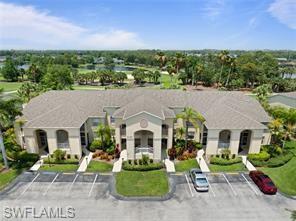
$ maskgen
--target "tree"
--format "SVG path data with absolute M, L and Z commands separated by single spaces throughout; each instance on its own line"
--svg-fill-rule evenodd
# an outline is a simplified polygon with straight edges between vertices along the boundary
M 132 72 L 132 77 L 133 75 L 136 84 L 142 84 L 142 83 L 145 79 L 146 78 L 146 74 L 144 70 L 142 69 L 137 69 Z
M 27 103 L 33 98 L 37 96 L 46 90 L 42 87 L 42 85 L 34 83 L 28 82 L 25 83 L 24 82 L 18 90 L 17 89 L 17 94 L 19 98 L 20 98 L 23 103 Z
M 224 51 L 221 51 L 218 55 L 219 60 L 221 64 L 221 67 L 219 76 L 218 80 L 217 84 L 218 82 L 218 87 L 219 87 L 221 80 L 224 67 L 226 65 L 229 58 L 229 52 L 226 50 L 222 50 Z
M 47 71 L 42 80 L 43 85 L 47 88 L 54 90 L 58 90 L 71 89 L 73 83 L 74 83 L 73 79 L 71 75 L 71 70 L 68 66 L 62 65 L 50 65 L 47 69 Z
M 194 85 L 196 83 L 198 75 L 200 77 L 204 71 L 204 67 L 203 64 L 197 64 L 195 67 L 195 72 L 192 78 L 192 85 Z
M 181 53 L 177 52 L 179 53 L 176 53 L 175 57 L 173 58 L 175 66 L 176 73 L 178 74 L 181 67 L 184 65 L 185 61 L 185 55 Z
M 186 132 L 184 127 L 179 127 L 181 128 L 177 128 L 176 133 L 178 139 L 183 139 Z
M 161 73 L 160 72 L 156 70 L 157 71 L 152 72 L 152 77 L 154 84 L 160 83 L 159 82 L 159 78 L 161 77 Z
M 157 52 L 156 56 L 155 57 L 156 60 L 159 64 L 160 69 L 162 69 L 165 65 L 167 61 L 167 59 L 164 53 L 162 52 Z
M 265 109 L 267 109 L 269 106 L 268 101 L 267 99 L 270 93 L 272 93 L 271 86 L 267 84 L 262 84 L 264 85 L 258 86 L 255 90 L 254 88 L 253 93 L 255 93 L 258 100 Z
M 104 60 L 104 65 L 107 70 L 113 70 L 115 66 L 115 64 L 112 57 L 108 56 L 106 56 Z
M 192 124 L 193 125 L 195 129 L 199 128 L 199 122 L 204 122 L 205 120 L 203 116 L 198 112 L 194 110 L 194 109 L 190 107 L 186 107 L 184 110 L 184 111 L 177 115 L 177 119 L 178 118 L 182 119 L 185 124 L 185 129 L 186 127 L 185 134 L 185 146 L 187 149 L 188 139 L 188 129 L 190 124 Z
M 231 74 L 235 67 L 236 63 L 236 58 L 234 57 L 230 57 L 230 55 L 227 61 L 227 64 L 229 68 L 229 70 L 227 78 L 225 85 L 227 87 L 228 87 L 229 81 Z
M 43 73 L 39 67 L 35 64 L 31 64 L 28 70 L 27 69 L 27 73 L 28 79 L 36 83 L 41 81 L 43 74 Z
M 101 148 L 104 149 L 104 150 L 109 148 L 112 144 L 114 140 L 114 129 L 109 126 L 110 125 L 99 124 L 96 131 L 101 144 Z
M 15 118 L 17 116 L 21 113 L 19 107 L 19 103 L 17 99 L 4 100 L 0 93 L 0 142 L 0 147 L 4 161 L 5 167 L 8 168 L 8 163 L 7 161 L 5 147 L 3 141 L 2 131 L 12 126 Z M 3 89 L 0 89 L 0 92 L 1 94 L 3 90 Z
M 174 73 L 177 73 L 175 67 L 170 63 L 167 67 L 167 72 L 168 72 L 170 76 L 170 80 L 171 82 L 170 83 L 172 84 L 172 80 Z
M 7 58 L 4 64 L 4 65 L 1 70 L 2 75 L 7 81 L 11 81 L 14 82 L 18 81 L 19 72 L 18 69 L 17 69 L 15 64 L 11 58 Z
M 118 83 L 122 84 L 125 82 L 123 81 L 127 79 L 127 76 L 125 72 L 114 72 L 112 78 L 114 79 L 112 79 L 114 83 Z

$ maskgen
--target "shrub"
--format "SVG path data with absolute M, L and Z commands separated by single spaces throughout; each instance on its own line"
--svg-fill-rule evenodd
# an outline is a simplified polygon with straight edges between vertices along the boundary
M 148 165 L 149 163 L 149 157 L 146 155 L 142 155 L 142 161 L 143 165 Z
M 177 139 L 175 142 L 175 147 L 184 148 L 185 146 L 185 140 L 183 139 Z
M 111 148 L 106 149 L 106 151 L 109 155 L 113 155 L 115 152 L 115 148 L 113 147 L 109 147 Z
M 39 155 L 34 153 L 29 153 L 25 151 L 22 151 L 17 153 L 16 158 L 15 158 L 20 167 L 29 167 L 33 165 L 33 164 L 39 160 Z
M 97 139 L 93 140 L 93 141 L 90 146 L 89 149 L 92 151 L 94 151 L 101 148 L 102 144 L 102 142 L 100 140 Z
M 263 161 L 268 161 L 266 160 L 270 159 L 270 154 L 265 151 L 261 151 L 260 153 L 254 154 L 248 154 L 248 160 Z
M 231 152 L 229 148 L 228 148 L 221 150 L 222 159 L 223 158 L 229 159 L 229 154 L 230 156 Z
M 266 161 L 262 161 L 253 159 L 248 160 L 255 166 L 260 167 L 277 167 L 281 166 L 285 164 L 292 159 L 294 155 L 293 153 L 289 151 L 286 151 L 282 153 L 284 154 L 278 155 L 280 156 L 273 157 Z
M 139 165 L 143 165 L 143 163 L 142 159 L 140 159 L 138 160 L 139 164 Z
M 151 164 L 154 162 L 153 159 L 150 159 L 149 162 Z
M 282 154 L 282 152 L 283 152 L 281 147 L 277 145 L 263 145 L 261 148 L 262 151 L 265 151 L 270 154 L 271 157 L 274 157 Z
M 176 149 L 174 148 L 170 148 L 169 150 L 168 148 L 168 153 L 170 160 L 174 160 L 176 156 Z
M 236 155 L 234 154 L 232 154 L 232 159 L 235 159 L 236 157 Z
M 57 160 L 55 161 L 61 161 L 65 159 L 66 151 L 65 151 L 58 149 L 56 150 L 55 150 L 53 154 L 55 159 Z
M 43 159 L 44 164 L 77 164 L 80 162 L 77 159 L 73 158 L 62 160 L 57 160 L 54 158 L 51 157 Z
M 135 171 L 143 171 L 158 170 L 163 168 L 163 164 L 159 163 L 154 163 L 146 165 L 141 165 L 133 164 L 135 165 L 130 164 L 126 161 L 124 162 L 123 163 L 123 168 L 124 170 Z
M 196 149 L 200 150 L 198 149 L 202 149 L 202 144 L 194 140 L 189 140 L 188 143 L 188 148 Z
M 242 162 L 242 159 L 239 157 L 233 159 L 229 159 L 221 158 L 213 157 L 210 159 L 210 163 L 212 164 L 221 165 L 230 165 L 240 163 Z
M 67 154 L 67 159 L 70 159 L 71 157 L 71 155 L 69 154 Z
M 133 162 L 130 160 L 128 160 L 128 164 L 131 164 Z

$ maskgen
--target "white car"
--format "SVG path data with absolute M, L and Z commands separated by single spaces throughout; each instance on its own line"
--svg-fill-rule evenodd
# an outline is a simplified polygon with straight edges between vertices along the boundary
M 190 176 L 193 183 L 194 187 L 197 191 L 208 191 L 209 189 L 209 185 L 206 176 L 202 172 L 200 169 L 194 168 L 189 171 Z

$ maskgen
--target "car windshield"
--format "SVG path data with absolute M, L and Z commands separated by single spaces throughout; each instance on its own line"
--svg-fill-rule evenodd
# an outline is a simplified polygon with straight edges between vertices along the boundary
M 207 180 L 204 178 L 196 178 L 196 180 L 198 183 L 207 184 Z
M 275 185 L 270 181 L 271 182 L 267 182 L 267 186 L 272 187 Z

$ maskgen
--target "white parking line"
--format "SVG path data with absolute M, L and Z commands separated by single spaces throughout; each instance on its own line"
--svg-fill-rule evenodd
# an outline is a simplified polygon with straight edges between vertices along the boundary
M 226 181 L 229 185 L 234 195 L 237 196 L 237 194 L 233 187 L 223 172 L 222 174 L 223 176 Z
M 89 192 L 88 197 L 92 196 L 91 195 L 91 191 L 92 193 L 93 188 L 98 176 L 98 174 L 96 174 L 95 178 L 92 184 L 92 186 Z
M 209 185 L 211 191 L 214 197 L 216 197 L 216 195 L 214 191 L 213 190 L 212 186 L 209 181 L 206 175 L 205 177 Z
M 25 189 L 17 198 L 18 199 L 26 192 L 38 177 L 39 177 L 40 173 L 38 173 L 34 178 Z
M 73 185 L 78 177 L 80 175 L 78 174 L 77 173 L 74 179 L 70 185 L 68 192 L 68 196 L 69 195 Z
M 255 194 L 259 196 L 261 194 L 258 192 L 257 191 L 254 187 L 247 179 L 243 173 L 241 173 L 241 175 L 245 180 L 248 185 L 252 190 Z
M 54 178 L 47 188 L 46 190 L 43 194 L 43 196 L 45 196 L 49 190 L 52 185 L 58 177 L 59 176 L 59 172 Z
M 192 197 L 194 197 L 194 196 L 193 192 L 191 188 L 191 183 L 190 185 L 189 180 L 186 174 L 185 173 L 185 177 L 190 191 Z

